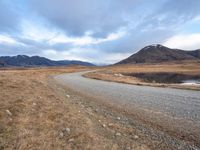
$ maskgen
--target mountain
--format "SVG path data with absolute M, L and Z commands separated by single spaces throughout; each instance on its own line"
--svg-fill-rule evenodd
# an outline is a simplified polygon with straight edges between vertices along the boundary
M 94 66 L 94 64 L 87 62 L 78 61 L 72 60 L 73 61 L 66 60 L 56 61 L 48 59 L 44 57 L 34 56 L 30 57 L 25 55 L 19 55 L 15 56 L 11 56 L 13 57 L 8 56 L 4 56 L 0 57 L 0 67 L 7 67 L 11 66 L 24 67 L 28 67 L 45 66 L 60 66 L 75 65 L 90 66 Z
M 117 63 L 118 64 L 128 64 L 145 63 L 154 63 L 167 62 L 174 61 L 191 60 L 200 60 L 200 49 L 198 50 L 188 51 L 177 49 L 171 49 L 167 47 L 157 44 L 158 45 L 153 45 L 147 46 L 142 49 L 136 53 L 125 59 Z
M 5 65 L 6 64 L 2 61 L 0 61 L 0 67 L 4 67 Z

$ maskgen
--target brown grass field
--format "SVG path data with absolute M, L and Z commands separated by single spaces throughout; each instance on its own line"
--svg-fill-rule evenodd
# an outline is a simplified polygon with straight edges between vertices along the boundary
M 43 150 L 68 149 L 91 149 L 100 150 L 105 149 L 109 150 L 126 149 L 131 149 L 133 148 L 137 150 L 142 149 L 154 149 L 156 141 L 154 142 L 148 139 L 140 138 L 139 143 L 135 134 L 141 137 L 145 136 L 141 133 L 137 133 L 137 130 L 131 127 L 126 127 L 122 124 L 118 123 L 114 120 L 108 117 L 105 113 L 99 114 L 96 113 L 96 107 L 87 102 L 86 104 L 87 98 L 80 96 L 76 93 L 58 85 L 53 81 L 52 76 L 59 74 L 86 70 L 89 68 L 79 67 L 70 67 L 66 68 L 51 68 L 29 69 L 12 69 L 0 70 L 0 150 L 9 150 L 13 149 L 22 150 L 34 150 L 38 149 Z M 166 147 L 166 145 L 158 142 L 161 146 Z M 128 134 L 125 136 L 121 136 L 124 134 Z
M 200 76 L 200 62 L 198 61 L 193 62 L 189 61 L 185 62 L 174 62 L 170 63 L 154 64 L 141 64 L 121 65 L 103 67 L 97 71 L 86 74 L 83 76 L 95 79 L 110 81 L 123 83 L 139 85 L 153 86 L 166 87 L 178 88 L 185 89 L 200 90 L 200 86 L 198 85 L 182 85 L 174 83 L 168 84 L 165 83 L 147 82 L 139 78 L 133 76 L 127 75 L 129 74 L 138 73 L 142 73 L 146 74 L 151 73 L 170 73 L 183 75 L 187 75 L 191 76 L 191 75 L 195 76 Z
M 87 135 L 80 133 L 84 132 L 84 126 L 88 125 L 87 121 L 78 111 L 73 105 L 69 105 L 64 101 L 63 97 L 55 93 L 53 89 L 48 85 L 48 76 L 51 75 L 79 71 L 84 70 L 87 68 L 78 67 L 76 68 L 44 69 L 11 70 L 1 70 L 0 73 L 0 149 L 19 149 L 23 150 L 28 149 L 67 149 L 71 145 L 66 145 L 67 141 L 59 138 L 59 135 L 62 130 L 67 127 L 72 129 L 74 125 L 82 124 L 79 129 L 79 131 L 71 136 L 79 136 L 75 134 L 80 134 L 80 137 L 77 138 L 77 147 L 79 146 L 83 139 L 89 140 Z
M 147 131 L 153 135 L 163 129 L 167 130 L 169 129 L 164 127 L 170 124 L 165 121 L 156 125 L 152 122 L 153 118 L 146 119 L 145 114 L 148 116 L 149 112 L 145 113 L 145 111 L 140 112 L 133 109 L 131 115 L 125 111 L 108 104 L 105 104 L 89 97 L 80 94 L 58 84 L 53 80 L 53 76 L 59 74 L 95 69 L 100 69 L 98 68 L 89 68 L 77 66 L 71 66 L 73 67 L 59 68 L 17 69 L 1 69 L 0 72 L 0 150 L 12 150 L 10 149 L 25 150 L 29 149 L 32 150 L 39 149 L 44 150 L 67 149 L 91 149 L 100 150 L 104 149 L 111 150 L 132 150 L 144 150 L 177 149 L 177 145 L 170 144 L 162 140 L 162 138 L 156 139 L 149 135 L 147 136 L 145 132 Z M 191 63 L 183 65 L 179 64 L 168 65 L 155 65 L 121 66 L 101 68 L 97 75 L 98 79 L 110 80 L 120 82 L 136 82 L 131 78 L 126 79 L 121 79 L 121 77 L 113 78 L 113 73 L 123 73 L 151 71 L 167 71 L 180 72 L 192 74 L 199 74 L 199 65 Z M 174 128 L 169 134 L 176 137 L 179 139 L 183 138 L 182 135 L 177 135 Z M 196 140 L 196 145 L 199 145 L 198 140 Z M 103 79 L 102 77 L 99 73 L 103 74 Z M 116 119 L 120 117 L 124 119 Z M 160 120 L 158 116 L 156 120 Z M 195 135 L 191 141 L 193 142 Z M 129 119 L 129 117 L 135 119 Z

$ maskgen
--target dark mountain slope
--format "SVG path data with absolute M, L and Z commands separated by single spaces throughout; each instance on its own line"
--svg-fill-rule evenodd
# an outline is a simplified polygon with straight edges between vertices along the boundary
M 58 66 L 75 65 L 91 66 L 95 66 L 92 64 L 87 62 L 77 61 L 70 61 L 66 60 L 56 61 L 51 60 L 44 57 L 34 56 L 30 57 L 25 55 L 17 55 L 19 56 L 14 56 L 12 57 L 8 56 L 4 56 L 0 57 L 0 66 L 14 66 L 23 67 L 40 66 Z
M 2 61 L 0 61 L 0 67 L 4 67 L 5 65 L 6 64 Z
M 151 63 L 168 62 L 172 61 L 189 60 L 200 60 L 200 50 L 188 51 L 181 50 L 177 49 L 171 49 L 167 47 L 160 45 L 151 45 L 146 47 L 145 47 L 136 53 L 132 55 L 126 59 L 123 60 L 118 63 L 117 64 L 142 63 Z

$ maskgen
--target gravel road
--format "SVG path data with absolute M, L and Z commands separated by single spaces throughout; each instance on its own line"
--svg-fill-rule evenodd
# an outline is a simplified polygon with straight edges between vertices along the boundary
M 110 82 L 103 81 L 91 79 L 86 78 L 81 76 L 87 72 L 81 72 L 77 73 L 64 74 L 54 77 L 58 80 L 65 84 L 72 89 L 85 94 L 97 97 L 123 105 L 127 105 L 129 106 L 133 105 L 142 108 L 155 110 L 162 113 L 175 117 L 187 119 L 195 121 L 200 121 L 200 91 L 185 90 L 168 88 L 153 87 L 145 86 L 130 85 L 126 84 Z

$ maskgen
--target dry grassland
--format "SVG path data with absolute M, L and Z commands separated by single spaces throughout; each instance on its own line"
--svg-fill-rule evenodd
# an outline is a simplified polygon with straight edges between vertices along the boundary
M 111 81 L 123 83 L 139 85 L 155 86 L 164 87 L 171 87 L 176 88 L 187 89 L 200 90 L 200 86 L 192 85 L 169 84 L 162 83 L 148 82 L 136 77 L 130 76 L 127 74 L 140 73 L 170 73 L 188 75 L 200 75 L 200 62 L 180 62 L 178 63 L 172 63 L 152 64 L 144 64 L 120 65 L 104 67 L 95 72 L 93 72 L 83 75 L 86 77 L 102 80 Z
M 100 115 L 95 113 L 96 108 L 94 107 L 92 111 L 89 103 L 86 107 L 85 99 L 77 94 L 66 90 L 54 82 L 52 76 L 57 74 L 73 72 L 86 70 L 89 68 L 77 67 L 71 67 L 67 68 L 55 68 L 29 69 L 15 70 L 17 69 L 0 70 L 0 150 L 9 150 L 13 149 L 22 150 L 34 150 L 38 149 L 43 150 L 68 149 L 92 149 L 99 150 L 106 149 L 110 150 L 123 149 L 150 149 L 152 141 L 146 140 L 146 144 L 143 144 L 134 139 L 135 128 L 129 127 L 126 128 L 110 119 L 108 117 L 104 112 Z M 123 132 L 131 135 L 133 138 L 129 136 L 122 136 Z
M 125 111 L 110 104 L 105 104 L 93 98 L 82 95 L 68 88 L 56 83 L 53 79 L 53 75 L 64 73 L 74 72 L 78 71 L 91 70 L 91 68 L 77 67 L 70 67 L 66 68 L 49 68 L 31 69 L 15 70 L 17 69 L 0 70 L 0 150 L 9 150 L 13 149 L 22 150 L 34 150 L 38 149 L 43 150 L 65 149 L 69 150 L 73 149 L 116 150 L 124 149 L 125 150 L 144 150 L 177 149 L 179 146 L 179 140 L 175 138 L 176 142 L 174 142 L 174 139 L 163 133 L 160 127 L 150 125 L 148 120 L 145 119 L 144 112 L 137 112 L 132 110 L 132 114 L 130 114 Z M 131 71 L 141 71 L 141 66 L 126 66 L 126 68 L 120 67 L 112 67 L 110 72 L 114 73 Z M 158 72 L 162 66 L 153 66 Z M 189 66 L 184 66 L 186 72 L 190 72 Z M 107 71 L 108 67 L 100 71 Z M 147 65 L 145 71 L 150 67 Z M 174 71 L 178 68 L 174 66 Z M 198 67 L 196 67 L 197 73 L 198 71 Z M 177 136 L 172 134 L 172 136 Z

